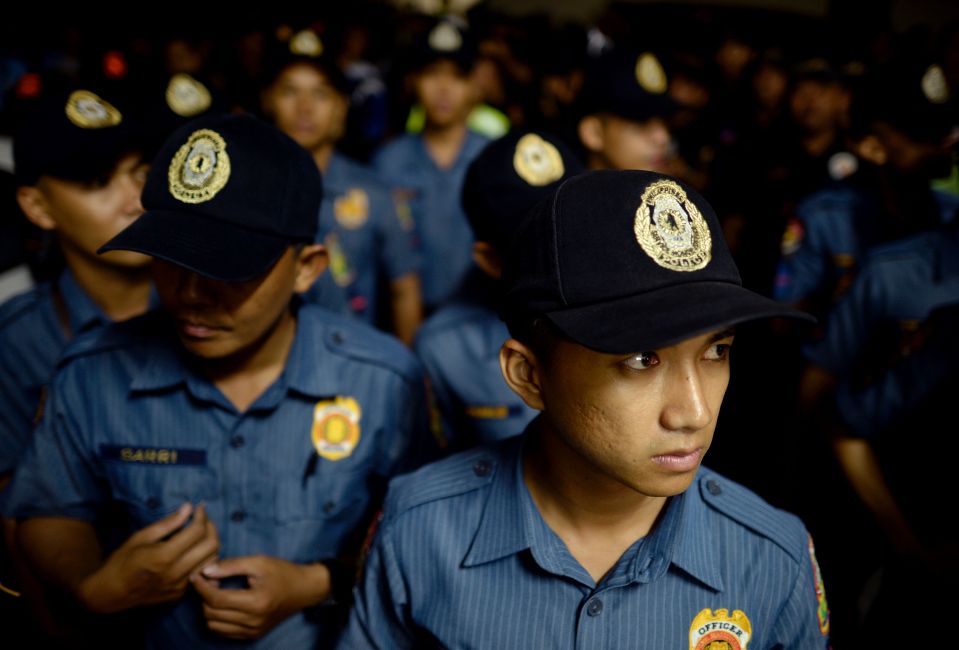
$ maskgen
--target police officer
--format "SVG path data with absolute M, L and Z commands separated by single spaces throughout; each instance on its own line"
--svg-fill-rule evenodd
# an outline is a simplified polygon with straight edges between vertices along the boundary
M 370 170 L 338 153 L 334 147 L 344 133 L 348 109 L 347 82 L 315 33 L 305 29 L 297 34 L 274 57 L 273 70 L 264 97 L 264 110 L 281 130 L 310 151 L 324 177 L 324 198 L 319 217 L 328 233 L 324 242 L 330 255 L 330 276 L 346 293 L 351 312 L 371 324 L 387 323 L 400 339 L 409 344 L 423 316 L 418 270 L 419 261 L 412 248 L 412 221 L 401 224 L 388 189 Z M 390 307 L 388 315 L 377 314 L 381 301 Z
M 499 365 L 499 349 L 509 332 L 496 313 L 502 265 L 511 234 L 531 206 L 554 191 L 561 181 L 582 171 L 582 165 L 561 141 L 545 133 L 519 131 L 490 143 L 470 165 L 464 185 L 463 205 L 474 234 L 473 257 L 476 266 L 461 294 L 426 321 L 417 336 L 414 349 L 426 368 L 438 412 L 444 440 L 454 449 L 491 442 L 520 433 L 535 414 L 503 381 Z
M 460 196 L 467 167 L 489 140 L 467 128 L 468 117 L 478 98 L 478 92 L 471 78 L 476 58 L 476 46 L 468 31 L 450 18 L 436 22 L 418 43 L 413 54 L 411 83 L 418 102 L 423 106 L 425 123 L 421 133 L 402 135 L 384 146 L 374 157 L 373 166 L 395 193 L 414 221 L 423 263 L 421 274 L 423 302 L 428 312 L 434 310 L 457 290 L 471 266 L 471 232 L 460 204 Z
M 20 519 L 20 543 L 45 578 L 70 592 L 92 613 L 140 610 L 148 615 L 148 647 L 202 647 L 223 645 L 224 639 L 259 640 L 262 647 L 311 647 L 332 642 L 334 608 L 316 606 L 345 600 L 352 572 L 344 567 L 358 547 L 387 479 L 410 463 L 418 432 L 426 430 L 420 366 L 401 344 L 353 321 L 295 300 L 326 267 L 325 249 L 315 242 L 322 183 L 310 154 L 277 130 L 249 116 L 202 118 L 177 131 L 161 149 L 143 193 L 148 212 L 100 250 L 136 250 L 154 256 L 155 283 L 165 310 L 80 340 L 62 358 L 42 423 L 9 488 L 4 514 Z M 117 548 L 101 550 L 94 535 L 105 508 L 114 505 L 126 512 L 128 538 Z
M 826 648 L 829 614 L 810 539 L 800 520 L 768 506 L 754 494 L 700 465 L 709 447 L 729 375 L 729 349 L 735 324 L 760 317 L 797 314 L 742 288 L 713 211 L 695 191 L 669 177 L 649 172 L 595 171 L 566 180 L 550 200 L 539 203 L 520 227 L 507 261 L 504 315 L 513 337 L 502 345 L 501 364 L 507 384 L 540 413 L 522 436 L 454 456 L 394 481 L 341 647 L 639 647 Z

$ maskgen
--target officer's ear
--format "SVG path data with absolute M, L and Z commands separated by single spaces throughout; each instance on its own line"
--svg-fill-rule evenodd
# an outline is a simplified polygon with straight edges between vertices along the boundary
M 885 147 L 877 136 L 870 134 L 858 141 L 853 143 L 853 151 L 860 159 L 878 166 L 884 165 L 887 161 L 888 157 L 888 153 Z
M 29 221 L 41 229 L 50 231 L 56 228 L 56 220 L 53 218 L 48 198 L 38 186 L 22 186 L 17 189 L 16 198 L 20 208 Z
M 492 245 L 487 242 L 478 241 L 473 244 L 472 251 L 472 259 L 485 274 L 497 280 L 501 278 L 502 274 L 502 261 Z
M 296 258 L 296 275 L 294 289 L 295 293 L 305 293 L 326 269 L 329 261 L 328 252 L 323 244 L 299 245 L 295 250 Z
M 529 407 L 538 410 L 544 410 L 541 386 L 541 377 L 542 367 L 535 353 L 530 347 L 516 339 L 510 338 L 501 347 L 499 356 L 501 371 L 507 384 Z
M 589 151 L 594 153 L 598 153 L 604 151 L 605 141 L 605 134 L 602 121 L 600 117 L 596 115 L 587 115 L 581 119 L 578 125 L 578 135 L 584 147 Z

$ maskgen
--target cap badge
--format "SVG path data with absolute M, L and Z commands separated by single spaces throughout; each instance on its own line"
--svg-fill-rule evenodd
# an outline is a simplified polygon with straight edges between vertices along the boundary
M 322 400 L 316 404 L 311 435 L 314 446 L 318 454 L 327 460 L 338 461 L 351 455 L 360 439 L 360 429 L 361 407 L 353 397 L 338 396 L 331 400 Z
M 226 143 L 218 133 L 208 129 L 202 129 L 192 133 L 186 143 L 182 145 L 172 159 L 168 172 L 169 190 L 173 196 L 184 203 L 197 204 L 211 200 L 228 182 L 231 170 L 230 159 L 226 152 Z
M 428 38 L 428 44 L 432 49 L 443 52 L 451 52 L 459 50 L 462 45 L 462 38 L 458 30 L 448 22 L 443 21 L 436 25 L 431 31 Z
M 526 134 L 517 143 L 513 159 L 513 165 L 516 172 L 527 183 L 534 186 L 543 186 L 560 179 L 564 173 L 564 165 L 561 155 L 554 145 L 535 134 Z
M 290 52 L 295 55 L 310 57 L 318 57 L 322 55 L 323 51 L 323 45 L 321 39 L 314 31 L 306 29 L 298 32 L 292 37 L 289 43 Z
M 948 85 L 943 70 L 939 65 L 933 64 L 927 68 L 922 78 L 921 83 L 923 92 L 928 101 L 935 104 L 942 104 L 948 101 L 949 97 Z
M 730 617 L 727 609 L 719 609 L 714 612 L 707 608 L 700 611 L 692 621 L 689 631 L 689 650 L 712 650 L 716 649 L 731 650 L 747 650 L 747 645 L 751 635 L 751 623 L 743 611 L 735 609 Z
M 636 213 L 634 228 L 635 237 L 645 253 L 661 267 L 674 271 L 694 271 L 704 268 L 711 260 L 711 237 L 708 226 L 696 205 L 688 199 L 683 189 L 674 181 L 662 180 L 651 184 L 643 194 L 641 204 Z
M 645 52 L 638 57 L 635 68 L 635 76 L 640 86 L 649 93 L 654 94 L 661 94 L 667 90 L 667 78 L 664 70 L 658 59 L 651 52 Z
M 206 111 L 212 103 L 211 96 L 207 88 L 201 83 L 185 73 L 178 73 L 172 77 L 167 87 L 165 96 L 167 104 L 172 111 L 182 117 L 192 117 Z
M 76 126 L 87 129 L 96 129 L 115 126 L 121 123 L 123 116 L 116 108 L 92 92 L 85 90 L 78 90 L 71 93 L 66 103 L 65 110 L 68 119 Z
M 349 189 L 346 193 L 336 198 L 334 204 L 334 216 L 338 224 L 348 230 L 354 230 L 360 228 L 367 222 L 369 214 L 369 200 L 367 192 L 360 188 L 353 187 Z

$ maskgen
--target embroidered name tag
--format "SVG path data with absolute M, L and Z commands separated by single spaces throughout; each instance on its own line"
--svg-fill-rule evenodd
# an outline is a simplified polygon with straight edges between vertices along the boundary
M 186 449 L 100 445 L 100 457 L 108 461 L 157 465 L 173 465 L 206 466 L 206 451 L 201 449 Z

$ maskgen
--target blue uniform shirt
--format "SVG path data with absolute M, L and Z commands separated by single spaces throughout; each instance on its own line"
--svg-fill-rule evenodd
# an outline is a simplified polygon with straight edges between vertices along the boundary
M 324 195 L 320 213 L 320 232 L 326 233 L 324 240 L 330 255 L 329 276 L 345 291 L 350 310 L 370 324 L 377 324 L 376 308 L 381 296 L 381 283 L 391 281 L 418 270 L 419 261 L 414 252 L 412 242 L 412 221 L 404 228 L 398 216 L 389 190 L 370 170 L 334 152 L 323 176 Z
M 489 140 L 485 137 L 468 130 L 459 155 L 450 168 L 440 169 L 429 154 L 422 136 L 417 134 L 404 134 L 383 147 L 374 158 L 373 166 L 386 183 L 408 207 L 415 225 L 419 251 L 422 257 L 421 277 L 424 305 L 433 309 L 455 292 L 471 266 L 472 232 L 461 206 L 461 192 L 467 168 Z
M 12 298 L 0 306 L 0 476 L 12 471 L 29 442 L 42 392 L 52 377 L 57 360 L 70 337 L 97 330 L 111 321 L 79 286 L 69 270 L 65 270 L 55 282 L 42 284 L 21 295 Z
M 522 479 L 522 437 L 455 455 L 393 482 L 384 513 L 340 648 L 603 648 L 698 648 L 729 634 L 750 650 L 827 647 L 828 615 L 809 536 L 799 520 L 767 505 L 752 493 L 704 468 L 688 491 L 670 500 L 653 531 L 630 547 L 597 585 L 539 514 Z
M 510 335 L 505 325 L 486 301 L 469 296 L 463 296 L 440 309 L 420 327 L 413 347 L 426 369 L 439 417 L 442 437 L 452 449 L 460 449 L 491 442 L 519 434 L 537 413 L 523 402 L 506 384 L 499 365 L 499 350 Z
M 243 413 L 239 413 L 215 386 L 192 370 L 163 314 L 137 319 L 76 342 L 65 354 L 53 383 L 44 418 L 5 495 L 4 515 L 20 518 L 47 516 L 76 518 L 96 523 L 107 503 L 119 504 L 129 517 L 129 534 L 173 512 L 183 501 L 204 502 L 220 536 L 220 558 L 264 554 L 304 564 L 358 550 L 390 477 L 408 467 L 428 435 L 422 372 L 417 360 L 398 342 L 363 325 L 306 304 L 299 309 L 296 336 L 282 376 Z M 199 598 L 191 591 L 179 602 L 155 609 L 147 627 L 148 646 L 160 648 L 235 647 L 205 630 Z M 331 631 L 314 622 L 308 612 L 292 615 L 253 646 L 257 647 L 304 648 L 329 644 Z

